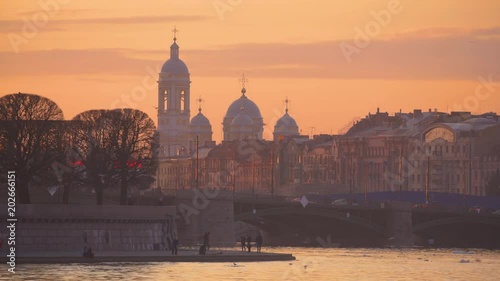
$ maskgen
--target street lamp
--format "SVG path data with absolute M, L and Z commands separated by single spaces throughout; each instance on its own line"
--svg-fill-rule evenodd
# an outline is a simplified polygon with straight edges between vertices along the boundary
M 364 197 L 364 203 L 367 204 L 367 195 L 369 183 L 371 182 L 371 178 L 370 171 L 372 167 L 373 163 L 372 161 L 371 161 L 367 163 L 366 168 L 366 177 Z
M 275 161 L 274 148 L 272 148 L 271 153 L 271 192 L 272 198 L 274 195 L 274 185 L 275 181 L 274 177 Z
M 427 164 L 426 179 L 425 196 L 426 204 L 430 203 L 429 202 L 429 198 L 430 184 L 430 176 L 431 178 L 430 171 L 430 156 L 431 155 L 427 156 Z
M 403 149 L 401 145 L 399 152 L 399 169 L 398 174 L 399 172 L 399 200 L 401 200 L 402 192 L 402 187 L 403 181 L 402 177 L 403 163 Z
M 354 165 L 354 160 L 353 162 L 354 153 L 353 153 L 349 155 L 350 167 L 350 186 L 349 190 L 350 190 L 349 200 L 349 204 L 352 204 L 353 191 L 354 185 L 354 172 L 355 174 Z
M 196 138 L 196 178 L 195 182 L 197 190 L 199 187 L 199 135 L 197 135 Z
M 469 169 L 468 173 L 469 175 L 468 187 L 469 191 L 468 192 L 470 196 L 472 192 L 472 144 L 473 130 L 471 127 L 471 129 L 469 132 L 469 151 L 468 155 Z M 464 193 L 465 195 L 465 192 Z

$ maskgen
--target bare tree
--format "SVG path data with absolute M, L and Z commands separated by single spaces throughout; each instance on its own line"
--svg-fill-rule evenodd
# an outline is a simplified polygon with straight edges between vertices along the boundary
M 114 154 L 115 164 L 119 174 L 120 186 L 120 204 L 127 205 L 129 183 L 137 186 L 148 187 L 153 180 L 153 176 L 157 168 L 155 153 L 156 155 L 157 143 L 156 128 L 152 119 L 145 113 L 139 110 L 133 109 L 116 109 L 108 112 L 111 122 L 111 129 L 109 132 L 110 143 Z
M 51 140 L 51 136 L 56 130 L 55 124 L 64 119 L 62 110 L 52 101 L 46 98 L 32 94 L 19 93 L 17 94 L 10 94 L 0 98 L 0 171 L 3 173 L 8 170 L 12 170 L 16 171 L 16 195 L 19 203 L 30 204 L 29 183 L 41 173 L 45 172 L 52 162 L 54 153 Z
M 103 202 L 104 188 L 112 186 L 116 183 L 117 175 L 114 162 L 114 154 L 112 150 L 110 138 L 110 133 L 113 129 L 109 111 L 105 110 L 90 110 L 79 114 L 72 119 L 81 122 L 81 124 L 76 131 L 73 132 L 75 141 L 73 151 L 78 155 L 77 158 L 81 163 L 85 170 L 85 181 L 92 185 L 96 193 L 96 200 L 98 205 L 102 205 Z
M 55 156 L 52 164 L 53 176 L 52 181 L 58 183 L 62 190 L 63 204 L 69 204 L 69 198 L 71 190 L 75 183 L 83 183 L 86 170 L 82 160 L 85 159 L 79 147 L 82 140 L 80 138 L 82 132 L 84 132 L 84 126 L 85 124 L 80 121 L 72 120 L 74 121 L 66 121 L 59 126 L 54 137 Z
M 97 204 L 102 204 L 104 189 L 120 183 L 120 204 L 126 205 L 128 198 L 128 190 L 131 184 L 140 187 L 148 187 L 153 180 L 153 176 L 156 170 L 156 156 L 157 138 L 154 123 L 145 112 L 133 109 L 117 109 L 115 110 L 92 110 L 81 113 L 74 118 L 75 121 L 81 121 L 81 125 L 73 138 L 76 146 L 73 150 L 85 168 L 86 180 L 93 185 L 97 196 Z

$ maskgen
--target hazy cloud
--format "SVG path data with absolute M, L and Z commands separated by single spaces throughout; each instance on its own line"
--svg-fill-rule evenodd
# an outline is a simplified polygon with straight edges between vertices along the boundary
M 122 49 L 100 49 L 78 50 L 57 50 L 25 52 L 15 55 L 11 53 L 5 52 L 0 53 L 0 59 L 5 67 L 0 68 L 1 75 L 56 75 L 99 74 L 133 75 L 142 72 L 147 65 L 153 65 L 158 62 L 126 57 Z
M 115 83 L 119 81 L 118 79 L 100 78 L 87 78 L 79 77 L 81 78 L 77 78 L 77 80 L 85 82 L 91 82 L 108 83 Z
M 411 32 L 412 36 L 403 36 L 373 40 L 366 48 L 360 49 L 360 53 L 352 55 L 352 62 L 348 64 L 339 46 L 342 43 L 355 44 L 349 41 L 332 41 L 303 44 L 244 44 L 222 48 L 214 51 L 185 51 L 191 69 L 200 70 L 205 65 L 210 65 L 210 70 L 199 75 L 231 75 L 244 71 L 253 76 L 353 79 L 366 79 L 457 80 L 476 80 L 478 75 L 500 74 L 499 54 L 500 46 L 500 27 L 493 27 L 474 30 L 443 29 L 437 28 Z
M 105 25 L 107 24 L 111 25 L 150 24 L 155 24 L 173 22 L 202 21 L 208 19 L 208 17 L 199 15 L 188 15 L 186 16 L 146 16 L 124 17 L 113 17 L 109 18 L 103 17 L 68 19 L 51 19 L 50 24 L 44 27 L 44 31 L 61 31 L 66 30 L 66 26 L 78 24 L 84 25 L 95 24 Z M 30 20 L 30 16 L 25 16 L 26 20 L 0 20 L 0 33 L 15 32 L 20 32 L 27 19 Z
M 465 37 L 476 38 L 486 36 L 500 36 L 500 27 L 491 27 L 485 28 L 469 29 L 449 27 L 430 27 L 421 29 L 409 30 L 403 32 L 397 33 L 393 36 L 389 37 L 389 39 L 393 38 L 407 38 L 420 39 L 429 38 L 452 37 Z
M 448 29 L 431 29 L 409 32 L 404 36 L 375 40 L 358 54 L 353 55 L 352 63 L 347 63 L 339 47 L 340 43 L 350 41 L 333 41 L 299 44 L 272 43 L 268 44 L 244 44 L 224 46 L 214 50 L 187 50 L 181 45 L 181 57 L 187 64 L 193 76 L 234 76 L 244 72 L 254 77 L 277 77 L 339 79 L 376 79 L 397 80 L 401 79 L 420 80 L 475 80 L 479 75 L 500 74 L 499 54 L 500 46 L 500 36 L 490 36 L 499 34 L 500 27 L 481 29 L 466 32 Z M 6 52 L 0 53 L 0 59 L 5 67 L 0 70 L 0 75 L 84 74 L 88 73 L 119 74 L 143 74 L 146 66 L 155 67 L 168 59 L 168 50 L 95 49 L 89 50 L 59 50 L 32 52 L 27 52 L 16 55 Z M 142 59 L 146 54 L 149 59 Z
M 101 9 L 60 9 L 58 10 L 57 11 L 57 15 L 70 16 L 80 15 L 85 14 L 94 14 L 98 13 L 109 12 L 109 10 Z M 16 15 L 23 16 L 27 16 L 29 17 L 33 15 L 42 11 L 42 10 L 38 9 L 40 10 L 30 10 L 16 13 Z

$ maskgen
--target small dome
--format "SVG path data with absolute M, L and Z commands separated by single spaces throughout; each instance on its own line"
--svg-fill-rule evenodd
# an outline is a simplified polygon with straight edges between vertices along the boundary
M 260 110 L 256 104 L 252 101 L 246 97 L 245 92 L 246 92 L 244 88 L 242 90 L 242 96 L 238 99 L 233 102 L 229 107 L 226 114 L 225 118 L 233 118 L 240 114 L 240 107 L 244 107 L 246 115 L 247 115 L 252 119 L 258 118 L 262 118 Z
M 200 111 L 198 114 L 191 119 L 190 125 L 193 126 L 202 126 L 207 127 L 211 126 L 210 122 L 207 117 L 205 117 Z
M 173 58 L 166 61 L 163 65 L 161 69 L 162 74 L 163 73 L 182 74 L 190 74 L 186 65 L 182 60 Z
M 287 113 L 284 115 L 277 121 L 276 126 L 277 127 L 298 127 L 298 126 L 295 120 Z
M 179 57 L 179 47 L 176 42 L 176 38 L 174 36 L 174 41 L 170 48 L 170 58 L 163 65 L 161 71 L 162 73 L 181 74 L 190 74 L 186 65 Z
M 288 105 L 289 101 L 287 97 L 286 101 L 286 106 L 285 113 L 276 123 L 273 134 L 275 139 L 275 140 L 280 138 L 284 136 L 298 136 L 299 134 L 298 126 L 295 120 L 288 113 Z
M 239 114 L 232 120 L 231 125 L 232 126 L 253 126 L 253 122 L 251 118 L 246 114 L 246 110 L 241 110 Z
M 295 120 L 287 113 L 284 114 L 277 122 L 274 128 L 274 130 L 273 134 L 275 138 L 275 139 L 279 136 L 295 136 L 299 135 L 299 131 L 298 126 Z

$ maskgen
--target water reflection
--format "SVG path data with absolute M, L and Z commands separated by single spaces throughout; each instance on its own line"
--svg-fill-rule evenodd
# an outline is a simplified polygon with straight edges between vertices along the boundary
M 330 249 L 296 248 L 274 248 L 265 250 L 276 252 L 293 253 L 298 259 L 292 262 L 234 263 L 121 263 L 83 264 L 48 265 L 18 265 L 14 279 L 7 271 L 6 265 L 1 267 L 0 280 L 147 280 L 285 280 L 441 280 L 497 280 L 500 275 L 500 251 L 439 249 L 435 250 L 411 249 Z

